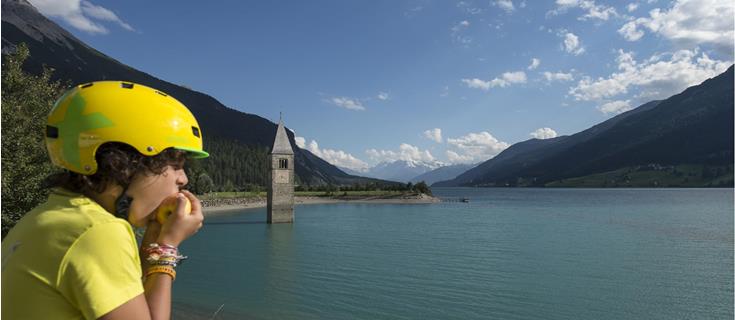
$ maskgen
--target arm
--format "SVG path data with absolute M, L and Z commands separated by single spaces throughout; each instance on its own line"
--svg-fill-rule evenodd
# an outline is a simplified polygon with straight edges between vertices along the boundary
M 170 319 L 171 311 L 171 293 L 173 281 L 172 277 L 163 273 L 155 273 L 145 278 L 144 287 L 145 293 L 132 299 L 100 318 L 104 320 L 131 319 Z M 167 244 L 178 247 L 182 241 L 196 233 L 203 223 L 203 215 L 201 211 L 201 202 L 192 194 L 184 190 L 183 195 L 188 198 L 192 204 L 191 214 L 185 214 L 184 209 L 184 199 L 179 197 L 176 211 L 163 226 L 153 219 L 148 225 L 142 241 L 142 247 L 146 247 L 151 243 Z M 144 275 L 149 266 L 145 259 L 145 254 L 141 252 L 141 264 Z

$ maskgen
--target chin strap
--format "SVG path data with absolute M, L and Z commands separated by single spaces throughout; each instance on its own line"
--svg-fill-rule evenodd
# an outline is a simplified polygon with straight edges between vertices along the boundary
M 115 216 L 123 219 L 127 221 L 129 213 L 130 205 L 133 199 L 133 198 L 126 194 L 127 186 L 125 186 L 120 196 L 116 199 L 115 204 Z

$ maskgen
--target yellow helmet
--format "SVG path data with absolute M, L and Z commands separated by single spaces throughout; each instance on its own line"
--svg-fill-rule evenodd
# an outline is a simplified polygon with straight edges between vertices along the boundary
M 109 142 L 125 143 L 135 148 L 142 154 L 148 156 L 156 155 L 169 147 L 190 152 L 194 158 L 203 158 L 208 156 L 203 147 L 201 130 L 196 119 L 184 105 L 174 98 L 160 91 L 138 84 L 121 81 L 99 81 L 76 86 L 68 91 L 55 103 L 48 117 L 45 142 L 52 162 L 56 165 L 81 174 L 90 175 L 97 171 L 95 153 L 102 144 Z

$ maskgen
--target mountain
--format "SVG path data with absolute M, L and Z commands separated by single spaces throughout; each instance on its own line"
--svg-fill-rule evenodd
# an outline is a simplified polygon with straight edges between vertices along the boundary
M 362 172 L 339 166 L 335 166 L 344 172 L 351 175 L 360 176 L 364 175 L 364 173 Z
M 731 66 L 726 72 L 662 101 L 653 101 L 576 134 L 543 140 L 532 139 L 515 144 L 493 158 L 451 180 L 437 183 L 433 186 L 534 186 L 557 185 L 566 179 L 596 175 L 616 171 L 620 172 L 620 179 L 630 179 L 629 173 L 652 168 L 681 176 L 681 170 L 677 171 L 678 166 L 697 166 L 702 176 L 709 175 L 721 184 L 732 186 L 733 141 L 733 67 Z M 717 167 L 720 175 L 707 173 L 709 167 Z M 688 186 L 710 186 L 705 181 Z M 667 174 L 657 173 L 661 177 Z
M 411 179 L 410 182 L 415 183 L 422 181 L 424 181 L 427 185 L 431 185 L 436 182 L 441 181 L 449 180 L 453 179 L 459 175 L 476 166 L 478 164 L 458 164 L 454 165 L 443 166 L 433 170 L 426 172 Z
M 205 137 L 215 138 L 245 146 L 271 149 L 278 125 L 262 117 L 228 108 L 211 96 L 160 79 L 125 65 L 88 46 L 65 30 L 39 13 L 31 4 L 24 0 L 2 0 L 2 54 L 8 54 L 14 52 L 16 46 L 24 42 L 30 50 L 30 56 L 24 64 L 25 71 L 34 74 L 41 74 L 44 65 L 53 68 L 54 80 L 70 81 L 70 85 L 102 80 L 121 80 L 134 82 L 158 89 L 175 97 L 189 108 L 198 120 Z M 305 150 L 298 148 L 295 143 L 293 134 L 290 130 L 286 130 L 295 154 L 295 172 L 301 183 L 313 185 L 334 184 L 340 185 L 372 182 L 385 183 L 387 182 L 350 175 Z M 141 53 L 151 48 L 140 47 Z M 240 171 L 248 168 L 235 168 Z
M 380 163 L 375 166 L 370 168 L 368 172 L 364 173 L 365 176 L 381 179 L 400 182 L 404 183 L 408 182 L 413 178 L 426 172 L 431 171 L 443 165 L 443 163 L 436 161 L 432 162 L 428 162 L 409 160 L 397 160 L 399 161 L 385 162 Z

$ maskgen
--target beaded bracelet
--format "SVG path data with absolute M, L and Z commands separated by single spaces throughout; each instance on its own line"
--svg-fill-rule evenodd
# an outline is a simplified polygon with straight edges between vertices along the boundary
M 162 265 L 175 267 L 188 257 L 179 254 L 177 248 L 169 245 L 164 244 L 160 245 L 156 243 L 151 243 L 144 250 L 147 255 L 145 259 L 150 265 Z
M 176 272 L 174 268 L 172 266 L 156 265 L 157 266 L 152 266 L 148 268 L 145 276 L 146 278 L 155 273 L 163 273 L 167 274 L 171 276 L 173 282 L 176 278 Z

